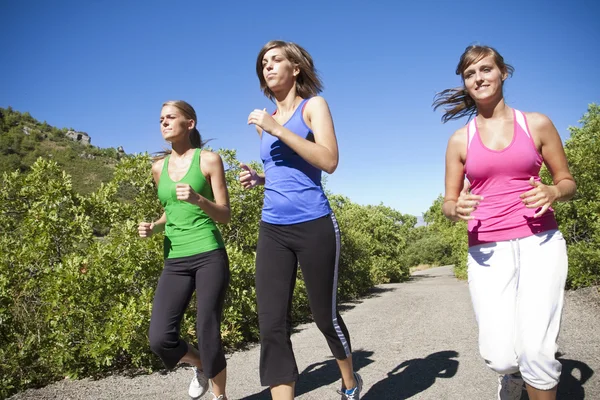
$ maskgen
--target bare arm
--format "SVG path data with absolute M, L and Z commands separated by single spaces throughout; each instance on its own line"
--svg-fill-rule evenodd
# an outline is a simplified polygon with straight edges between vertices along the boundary
M 211 186 L 214 197 L 214 202 L 197 193 L 188 184 L 180 184 L 176 185 L 177 199 L 186 201 L 199 207 L 213 220 L 220 223 L 229 223 L 231 215 L 229 196 L 225 179 L 224 167 L 221 157 L 216 153 L 203 150 L 200 165 L 201 171 L 206 177 Z
M 568 164 L 561 139 L 553 123 L 547 116 L 537 113 L 528 114 L 529 122 L 533 129 L 538 132 L 541 143 L 541 153 L 545 163 L 553 179 L 554 185 L 557 191 L 555 201 L 565 201 L 569 200 L 575 195 L 576 189 L 576 184 L 573 177 L 569 171 Z
M 250 189 L 256 186 L 265 184 L 265 173 L 258 173 L 252 168 L 244 163 L 240 163 L 240 167 L 242 171 L 240 172 L 239 177 L 240 183 L 244 189 Z M 262 137 L 262 128 L 255 125 L 256 130 L 259 136 Z
M 315 142 L 314 143 L 297 135 L 278 123 L 264 110 L 254 110 L 250 115 L 248 119 L 249 124 L 254 124 L 262 130 L 276 137 L 282 141 L 310 164 L 317 168 L 330 174 L 336 170 L 339 161 L 338 146 L 331 114 L 327 103 L 324 98 L 318 96 L 309 100 L 304 111 L 304 115 L 306 116 L 307 124 L 313 133 Z
M 540 216 L 556 201 L 566 201 L 570 199 L 575 195 L 576 189 L 576 184 L 569 170 L 567 161 L 560 137 L 554 125 L 548 117 L 539 113 L 527 113 L 528 122 L 533 135 L 539 140 L 541 154 L 546 165 L 552 177 L 554 185 L 545 185 L 532 179 L 530 181 L 533 188 L 520 196 L 527 208 L 541 208 L 543 209 L 534 216 Z
M 446 152 L 445 183 L 445 190 L 444 203 L 442 207 L 442 211 L 447 218 L 453 221 L 466 220 L 474 219 L 470 215 L 477 207 L 480 201 L 484 199 L 480 196 L 469 194 L 469 185 L 464 185 L 464 164 L 466 156 L 466 127 L 458 130 L 450 137 Z
M 140 222 L 138 226 L 138 232 L 140 237 L 145 238 L 149 237 L 156 233 L 164 231 L 165 225 L 167 221 L 165 212 L 164 211 L 159 219 L 155 221 L 150 223 L 146 222 Z M 152 166 L 152 173 L 154 181 L 158 185 L 159 180 L 164 161 L 164 159 L 155 162 Z
M 215 201 L 211 202 L 206 199 L 199 205 L 212 219 L 220 223 L 229 223 L 231 218 L 230 200 L 225 177 L 223 162 L 219 154 L 206 151 L 202 158 L 201 165 L 202 170 L 206 172 L 209 177 Z

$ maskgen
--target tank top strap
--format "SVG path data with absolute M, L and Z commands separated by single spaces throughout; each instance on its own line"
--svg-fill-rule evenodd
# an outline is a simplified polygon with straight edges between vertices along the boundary
M 201 149 L 197 147 L 194 151 L 190 165 L 188 170 L 185 176 L 180 180 L 191 185 L 197 182 L 206 182 L 204 175 L 202 173 L 200 166 L 200 157 Z
M 468 141 L 467 144 L 467 150 L 470 146 L 472 141 L 475 136 L 476 132 L 476 125 L 475 118 L 474 118 L 468 123 L 467 130 Z
M 161 172 L 160 179 L 159 183 L 163 181 L 165 176 L 170 180 L 170 178 L 168 172 L 168 165 L 170 157 L 170 154 L 167 154 L 163 160 L 163 166 Z
M 303 99 L 301 103 L 299 104 L 298 108 L 300 111 L 300 115 L 302 118 L 303 114 L 303 113 L 308 101 L 312 98 L 310 96 L 309 98 Z
M 286 125 L 293 120 L 298 119 L 304 122 L 303 117 L 303 113 L 307 103 L 310 98 L 306 98 L 301 101 L 296 108 L 293 115 L 292 116 L 288 121 Z
M 521 111 L 514 109 L 513 109 L 516 122 L 526 134 L 529 138 L 532 138 L 531 134 L 529 131 L 525 116 Z

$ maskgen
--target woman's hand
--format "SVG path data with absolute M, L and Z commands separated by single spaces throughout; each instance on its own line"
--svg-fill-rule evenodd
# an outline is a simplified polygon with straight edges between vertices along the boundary
M 478 208 L 479 202 L 483 200 L 482 196 L 470 194 L 470 183 L 466 181 L 462 190 L 455 204 L 455 215 L 459 218 L 467 221 L 475 218 L 470 214 Z
M 556 200 L 558 196 L 557 188 L 554 186 L 549 186 L 537 181 L 532 176 L 529 181 L 529 184 L 534 188 L 520 195 L 520 197 L 527 208 L 541 208 L 541 210 L 534 215 L 534 219 L 544 214 Z
M 154 223 L 142 222 L 140 222 L 138 226 L 138 233 L 141 238 L 146 238 L 151 237 L 153 233 Z
M 244 189 L 250 189 L 260 184 L 260 177 L 256 171 L 252 168 L 242 163 L 241 162 L 240 167 L 242 170 L 239 175 L 240 182 Z
M 198 205 L 200 195 L 196 193 L 190 185 L 186 184 L 176 184 L 176 197 L 178 200 L 185 201 L 194 205 Z
M 248 125 L 253 124 L 262 129 L 263 132 L 266 132 L 278 138 L 279 132 L 279 128 L 283 127 L 264 109 L 262 110 L 255 109 L 249 114 L 248 119 Z

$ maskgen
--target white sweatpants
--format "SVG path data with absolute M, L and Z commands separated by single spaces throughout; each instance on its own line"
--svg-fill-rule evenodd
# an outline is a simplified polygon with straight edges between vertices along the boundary
M 468 280 L 471 297 L 479 329 L 479 352 L 490 368 L 500 374 L 521 373 L 524 381 L 536 389 L 549 390 L 558 384 L 562 366 L 555 356 L 560 326 L 568 264 L 566 246 L 563 236 L 558 230 L 551 230 L 525 238 L 479 245 L 469 248 L 468 259 Z

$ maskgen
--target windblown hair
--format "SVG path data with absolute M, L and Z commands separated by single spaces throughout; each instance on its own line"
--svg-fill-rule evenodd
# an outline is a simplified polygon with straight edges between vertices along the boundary
M 470 96 L 463 83 L 463 87 L 447 89 L 436 94 L 433 104 L 434 111 L 443 106 L 444 112 L 442 119 L 443 123 L 466 116 L 470 118 L 477 112 L 477 107 L 475 101 Z M 497 50 L 489 46 L 475 45 L 468 46 L 462 55 L 455 71 L 456 75 L 460 75 L 464 83 L 464 71 L 471 65 L 488 56 L 492 55 L 496 64 L 504 75 L 512 76 L 514 69 L 511 65 L 507 64 Z
M 270 100 L 274 100 L 274 94 L 268 87 L 263 74 L 263 65 L 262 63 L 264 55 L 270 50 L 274 48 L 281 48 L 285 57 L 293 64 L 297 66 L 300 71 L 296 78 L 296 90 L 298 95 L 303 98 L 308 98 L 319 94 L 323 89 L 323 84 L 314 65 L 313 59 L 305 49 L 296 43 L 275 40 L 267 43 L 261 50 L 258 55 L 256 63 L 256 72 L 260 82 L 260 87 L 263 92 Z
M 185 118 L 189 119 L 194 120 L 195 124 L 194 129 L 190 133 L 190 139 L 192 148 L 201 148 L 205 145 L 207 141 L 203 141 L 199 131 L 197 128 L 197 118 L 196 113 L 193 107 L 188 103 L 182 100 L 172 100 L 164 103 L 162 107 L 168 106 L 172 106 L 178 109 L 182 113 Z M 163 158 L 167 155 L 171 154 L 172 150 L 170 149 L 165 149 L 155 153 L 154 161 L 159 160 Z

